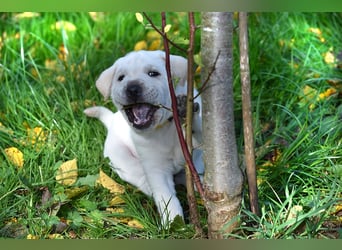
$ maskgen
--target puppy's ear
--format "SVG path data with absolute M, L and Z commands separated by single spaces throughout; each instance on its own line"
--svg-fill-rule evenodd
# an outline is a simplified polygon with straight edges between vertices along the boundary
M 112 84 L 112 81 L 114 73 L 114 65 L 111 66 L 111 67 L 102 72 L 96 82 L 96 86 L 97 88 L 103 96 L 106 101 L 109 98 Z
M 187 80 L 187 59 L 186 59 L 183 57 L 175 55 L 170 55 L 171 77 L 172 75 L 173 82 L 175 86 L 178 85 L 184 86 Z M 164 61 L 165 59 L 165 52 L 163 51 L 158 51 L 158 52 L 163 59 Z
M 179 84 L 182 86 L 184 86 L 187 80 L 187 59 L 186 59 L 183 57 L 174 55 L 170 55 L 171 73 L 175 85 Z

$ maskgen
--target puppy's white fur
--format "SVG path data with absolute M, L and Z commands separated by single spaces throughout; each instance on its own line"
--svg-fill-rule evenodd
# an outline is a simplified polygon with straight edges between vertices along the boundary
M 84 111 L 86 115 L 100 119 L 106 127 L 108 132 L 104 147 L 104 156 L 109 158 L 113 169 L 122 179 L 132 184 L 149 196 L 153 197 L 162 219 L 162 223 L 166 225 L 178 215 L 183 216 L 183 211 L 175 191 L 174 175 L 182 171 L 185 162 L 179 142 L 171 111 L 171 101 L 165 67 L 165 53 L 161 51 L 139 51 L 130 53 L 118 60 L 101 74 L 96 83 L 97 88 L 105 98 L 111 97 L 118 111 L 114 113 L 104 107 L 91 107 Z M 149 124 L 142 128 L 137 128 L 124 110 L 127 105 L 131 105 L 134 102 L 148 103 L 160 107 L 154 112 Z M 172 79 L 178 85 L 175 89 L 176 95 L 186 94 L 187 60 L 179 56 L 171 55 L 170 59 Z M 197 111 L 194 116 L 194 144 L 196 148 L 201 142 L 201 112 Z M 139 86 L 139 96 L 133 101 L 127 96 L 127 90 L 132 83 Z M 203 173 L 203 166 L 200 149 L 196 149 L 194 153 L 194 161 L 199 173 Z

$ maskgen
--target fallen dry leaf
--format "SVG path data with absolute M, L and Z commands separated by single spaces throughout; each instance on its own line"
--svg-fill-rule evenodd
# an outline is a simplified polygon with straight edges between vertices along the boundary
M 322 34 L 322 31 L 318 28 L 316 28 L 310 27 L 309 30 L 309 32 L 313 33 L 319 36 L 323 35 Z
M 32 240 L 36 240 L 40 239 L 38 235 L 36 235 L 28 234 L 26 237 L 26 239 Z
M 50 234 L 48 235 L 48 239 L 64 239 L 64 236 L 63 235 L 58 233 L 53 233 L 55 234 Z
M 7 157 L 10 162 L 14 165 L 19 168 L 22 168 L 24 164 L 24 156 L 23 154 L 18 148 L 14 147 L 9 147 L 4 150 Z
M 53 25 L 51 25 L 51 29 L 62 30 L 71 31 L 75 31 L 77 29 L 75 25 L 73 23 L 66 21 L 61 20 L 63 21 L 58 21 Z
M 0 122 L 0 131 L 1 131 L 10 135 L 13 135 L 14 133 L 12 130 L 7 128 Z
M 100 169 L 99 178 L 97 179 L 97 183 L 101 184 L 102 186 L 110 191 L 110 193 L 117 194 L 121 194 L 125 192 L 125 187 L 116 182 L 107 175 L 101 170 Z
M 303 211 L 303 207 L 300 205 L 295 205 L 292 207 L 291 208 L 286 219 L 287 221 L 292 220 L 297 218 L 299 214 Z
M 110 201 L 109 202 L 109 206 L 114 206 L 119 205 L 125 203 L 125 202 L 120 196 L 116 196 Z
M 88 189 L 88 187 L 86 186 L 80 186 L 82 187 L 77 187 L 69 188 L 65 190 L 65 194 L 69 200 L 70 199 L 71 199 L 87 191 Z
M 35 145 L 37 143 L 42 143 L 46 141 L 47 136 L 47 132 L 43 130 L 44 129 L 40 127 L 36 127 L 34 128 L 27 128 L 28 141 L 33 145 Z
M 32 18 L 40 16 L 40 14 L 36 12 L 23 12 L 18 14 L 17 14 L 12 17 L 16 20 L 18 20 L 26 18 Z
M 103 21 L 105 17 L 105 13 L 103 12 L 88 12 L 88 13 L 92 20 L 96 22 L 101 21 Z
M 327 52 L 323 55 L 324 57 L 325 64 L 326 63 L 330 65 L 335 65 L 336 61 L 335 55 L 334 55 L 332 51 L 329 51 Z
M 306 84 L 302 90 L 302 95 L 299 102 L 301 105 L 310 104 L 309 107 L 310 111 L 311 110 L 315 107 L 314 101 L 315 102 L 318 95 L 318 91 L 317 90 L 313 88 Z
M 315 34 L 319 39 L 323 44 L 325 42 L 325 38 L 323 37 L 322 32 L 319 28 L 315 28 L 311 27 L 307 30 L 310 32 Z
M 134 228 L 139 229 L 143 229 L 144 227 L 138 220 L 134 219 L 133 219 L 127 222 L 127 224 L 128 226 Z
M 336 93 L 337 93 L 337 90 L 334 88 L 330 88 L 325 91 L 319 94 L 318 99 L 319 100 L 323 100 L 327 98 Z
M 73 184 L 76 182 L 78 174 L 77 169 L 77 160 L 75 159 L 64 162 L 64 163 L 60 166 L 57 172 L 56 179 L 57 182 L 63 185 L 64 185 L 68 186 Z

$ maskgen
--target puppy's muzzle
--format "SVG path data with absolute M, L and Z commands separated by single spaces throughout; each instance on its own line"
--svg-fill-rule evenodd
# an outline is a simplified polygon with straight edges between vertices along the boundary
M 130 104 L 122 106 L 128 119 L 132 124 L 134 128 L 139 129 L 144 129 L 150 127 L 153 121 L 153 117 L 155 113 L 159 107 L 149 103 L 146 103 L 143 99 L 143 88 L 140 83 L 134 81 L 127 85 L 125 93 L 128 100 Z
M 134 103 L 139 102 L 139 98 L 140 100 L 142 95 L 143 90 L 142 85 L 137 82 L 134 81 L 134 82 L 129 83 L 126 88 L 126 96 L 129 101 Z

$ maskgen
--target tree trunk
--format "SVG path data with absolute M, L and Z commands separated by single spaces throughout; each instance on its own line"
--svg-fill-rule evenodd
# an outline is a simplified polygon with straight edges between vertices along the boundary
M 243 175 L 238 165 L 238 157 L 234 126 L 233 87 L 233 43 L 232 39 L 233 29 L 232 13 L 214 13 L 211 12 L 202 14 L 201 34 L 202 80 L 205 85 L 202 95 L 203 107 L 203 139 L 204 143 L 203 147 L 204 161 L 206 168 L 204 179 L 204 186 L 206 199 L 205 203 L 208 213 L 208 219 L 209 237 L 214 239 L 223 238 L 225 234 L 231 232 L 236 225 L 236 221 L 232 220 L 238 213 L 240 208 L 242 196 Z

